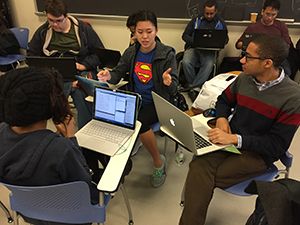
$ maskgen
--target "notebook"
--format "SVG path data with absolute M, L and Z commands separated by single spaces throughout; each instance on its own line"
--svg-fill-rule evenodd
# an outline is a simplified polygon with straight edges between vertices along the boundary
M 185 147 L 191 151 L 196 155 L 201 155 L 223 149 L 231 152 L 240 153 L 233 145 L 218 145 L 211 143 L 208 139 L 207 135 L 207 131 L 210 129 L 207 123 L 202 123 L 198 120 L 194 119 L 174 106 L 154 92 L 152 92 L 153 99 L 158 117 L 160 125 L 160 129 L 169 136 Z
M 106 68 L 111 69 L 115 67 L 118 63 L 121 57 L 121 53 L 119 51 L 115 50 L 98 48 L 99 49 L 95 49 L 95 52 L 98 57 L 100 61 L 100 67 L 101 69 Z
M 194 35 L 192 47 L 197 48 L 202 48 L 219 49 L 223 49 L 226 43 L 227 37 L 227 30 L 204 29 L 195 29 L 194 31 Z
M 76 80 L 75 76 L 77 73 L 75 57 L 49 57 L 31 56 L 27 56 L 26 58 L 26 62 L 28 66 L 33 67 L 39 67 L 54 68 L 58 71 L 59 71 L 62 76 L 64 81 L 72 81 Z
M 117 90 L 113 90 L 103 87 L 95 87 L 94 99 L 93 106 L 94 104 L 93 113 L 93 119 L 77 132 L 75 135 L 80 146 L 102 153 L 107 155 L 112 156 L 120 149 L 133 134 L 135 128 L 138 110 L 138 95 L 134 93 Z

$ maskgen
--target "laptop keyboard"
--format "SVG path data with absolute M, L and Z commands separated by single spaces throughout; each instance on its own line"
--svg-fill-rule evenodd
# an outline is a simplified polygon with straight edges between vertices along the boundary
M 121 131 L 116 129 L 112 129 L 108 127 L 100 126 L 98 124 L 90 123 L 88 127 L 85 128 L 87 129 L 83 129 L 83 133 L 93 136 L 97 138 L 103 139 L 114 143 L 119 144 L 124 140 L 124 138 L 128 137 L 128 132 Z
M 197 149 L 204 148 L 204 147 L 211 146 L 212 144 L 206 140 L 196 133 L 194 132 L 195 141 L 196 147 Z

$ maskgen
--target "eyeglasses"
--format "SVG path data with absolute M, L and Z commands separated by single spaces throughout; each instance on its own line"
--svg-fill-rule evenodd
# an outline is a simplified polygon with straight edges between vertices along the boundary
M 63 23 L 65 21 L 66 17 L 65 17 L 61 19 L 52 20 L 54 19 L 47 18 L 47 19 L 50 24 L 55 24 L 53 23 L 59 24 Z
M 245 56 L 247 62 L 249 60 L 247 59 L 252 59 L 263 60 L 268 59 L 270 58 L 258 57 L 252 56 L 248 53 L 246 51 L 242 51 L 241 54 L 241 58 L 244 58 Z
M 277 16 L 277 13 L 265 13 L 264 11 L 263 15 L 267 17 L 273 18 Z

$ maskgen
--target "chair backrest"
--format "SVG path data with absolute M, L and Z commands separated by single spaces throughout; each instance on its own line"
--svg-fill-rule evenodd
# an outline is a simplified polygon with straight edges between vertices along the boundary
M 18 41 L 21 48 L 24 49 L 28 49 L 29 30 L 28 28 L 21 28 L 13 27 L 15 28 L 10 28 L 10 31 L 14 34 Z
M 284 174 L 285 178 L 288 178 L 289 174 L 290 167 L 292 166 L 293 156 L 290 152 L 287 151 L 280 159 L 280 160 L 285 167 L 284 169 L 280 169 L 280 170 L 273 164 L 266 172 L 262 174 L 244 181 L 227 188 L 222 190 L 237 195 L 244 196 L 248 196 L 252 194 L 247 193 L 244 191 L 253 180 L 260 181 L 272 181 L 273 179 L 278 177 L 281 173 Z
M 90 201 L 90 191 L 87 183 L 80 181 L 48 186 L 19 186 L 2 183 L 11 191 L 10 198 L 11 209 L 27 217 L 40 220 L 47 221 L 76 224 L 77 223 L 89 223 L 93 222 L 102 223 L 105 221 L 105 206 L 92 205 Z

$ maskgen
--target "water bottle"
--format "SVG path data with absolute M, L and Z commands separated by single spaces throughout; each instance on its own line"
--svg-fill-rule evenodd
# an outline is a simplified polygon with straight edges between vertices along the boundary
M 185 161 L 185 156 L 183 152 L 181 151 L 183 150 L 179 150 L 176 154 L 175 157 L 175 161 L 178 166 L 181 166 Z

